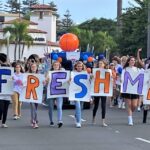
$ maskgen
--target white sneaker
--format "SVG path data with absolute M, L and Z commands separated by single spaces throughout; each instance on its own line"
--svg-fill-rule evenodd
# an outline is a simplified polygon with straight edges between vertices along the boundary
M 36 122 L 33 127 L 35 129 L 39 128 L 38 124 Z
M 133 126 L 133 122 L 129 122 L 128 124 L 129 126 Z
M 5 124 L 2 124 L 1 127 L 3 128 L 7 128 L 9 127 Z
M 123 109 L 127 108 L 125 106 L 125 102 L 123 102 L 122 105 L 122 109 Z
M 121 103 L 119 101 L 118 106 L 119 110 L 121 107 Z
M 133 121 L 132 116 L 128 116 L 128 125 L 133 126 Z
M 139 108 L 138 106 L 137 111 L 140 112 L 141 110 L 140 106 Z
M 103 127 L 107 127 L 108 125 L 105 123 L 102 124 Z
M 13 119 L 16 120 L 18 119 L 18 116 L 14 116 Z
M 118 98 L 117 102 L 118 100 L 118 108 L 121 108 L 122 104 L 122 99 Z
M 76 127 L 79 128 L 81 128 L 81 124 L 80 123 L 76 123 Z

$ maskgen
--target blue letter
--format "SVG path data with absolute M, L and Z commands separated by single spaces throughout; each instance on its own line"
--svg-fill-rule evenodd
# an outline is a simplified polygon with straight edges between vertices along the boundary
M 11 70 L 7 69 L 0 69 L 0 94 L 2 91 L 2 83 L 7 83 L 7 80 L 6 79 L 2 79 L 2 75 L 11 75 Z
M 78 85 L 79 86 L 81 86 L 82 90 L 80 93 L 76 93 L 75 96 L 75 98 L 83 98 L 87 93 L 87 88 L 84 84 L 80 82 L 80 79 L 87 79 L 87 75 L 85 74 L 78 74 L 80 75 L 76 75 L 74 78 L 74 83 Z

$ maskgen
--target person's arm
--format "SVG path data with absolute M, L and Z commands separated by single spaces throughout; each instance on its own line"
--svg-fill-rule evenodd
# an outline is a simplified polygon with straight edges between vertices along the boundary
M 140 57 L 140 53 L 142 50 L 142 48 L 140 48 L 139 50 L 138 48 L 137 55 L 137 59 L 140 65 L 144 68 L 145 68 L 144 65 L 144 64 Z

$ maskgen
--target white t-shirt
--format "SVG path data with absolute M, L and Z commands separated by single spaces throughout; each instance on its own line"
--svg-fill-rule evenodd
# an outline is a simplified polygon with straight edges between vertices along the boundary
M 20 94 L 22 92 L 23 86 L 23 74 L 22 73 L 16 74 L 18 73 L 14 73 L 13 78 L 14 78 L 13 82 L 14 81 L 13 87 L 13 91 L 14 91 Z
M 9 95 L 3 94 L 5 95 L 0 95 L 0 100 L 12 101 L 11 100 L 11 95 Z

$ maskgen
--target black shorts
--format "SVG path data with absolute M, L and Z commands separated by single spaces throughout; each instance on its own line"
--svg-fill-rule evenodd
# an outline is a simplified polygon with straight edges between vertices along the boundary
M 129 99 L 139 99 L 139 95 L 135 94 L 122 93 L 121 96 L 122 98 Z

